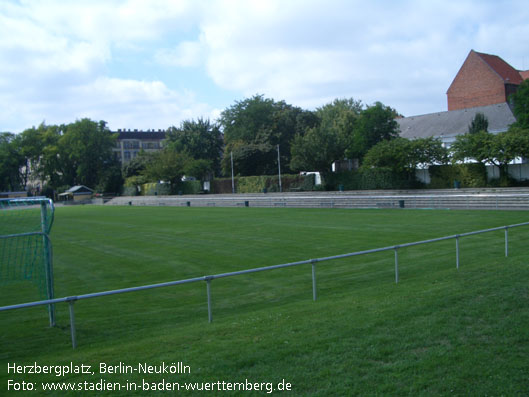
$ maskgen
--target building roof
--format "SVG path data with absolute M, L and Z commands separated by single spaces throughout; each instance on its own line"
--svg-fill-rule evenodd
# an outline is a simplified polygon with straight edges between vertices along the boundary
M 482 53 L 471 50 L 475 52 L 481 59 L 507 83 L 515 84 L 520 85 L 523 79 L 519 72 L 501 58 L 499 56 Z
M 74 186 L 69 189 L 64 192 L 66 193 L 76 193 L 89 192 L 93 192 L 93 190 L 83 185 L 76 185 L 78 186 Z
M 529 79 L 529 70 L 524 70 L 526 71 L 519 71 L 520 75 L 521 75 L 522 79 L 527 80 L 525 79 Z
M 477 113 L 483 113 L 487 119 L 489 124 L 488 132 L 495 133 L 506 131 L 510 125 L 516 121 L 511 109 L 507 103 L 501 103 L 492 105 L 449 111 L 428 114 L 397 119 L 396 120 L 400 128 L 400 135 L 404 138 L 410 139 L 434 137 L 437 138 L 449 138 L 464 134 L 468 132 L 468 128 Z
M 118 140 L 128 139 L 145 140 L 161 140 L 165 139 L 166 135 L 165 130 L 151 131 L 141 131 L 136 130 L 132 131 L 128 130 L 127 131 L 123 130 L 118 130 Z

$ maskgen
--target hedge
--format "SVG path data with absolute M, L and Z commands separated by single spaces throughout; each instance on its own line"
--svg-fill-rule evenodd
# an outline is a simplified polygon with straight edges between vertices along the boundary
M 153 183 L 147 183 L 140 185 L 140 195 L 150 196 L 155 195 L 167 195 L 171 194 L 171 185 L 169 184 Z
M 487 186 L 487 173 L 485 165 L 481 163 L 472 163 L 470 164 L 438 165 L 429 167 L 429 172 L 431 181 L 428 187 L 433 189 L 444 188 L 454 188 L 459 181 L 458 187 L 467 188 L 483 187 Z
M 195 180 L 193 181 L 187 181 L 179 183 L 176 187 L 176 193 L 180 194 L 181 193 L 186 195 L 189 194 L 199 194 L 203 192 L 202 184 L 200 180 Z M 175 193 L 174 190 L 173 193 Z
M 123 188 L 123 192 L 122 195 L 125 196 L 136 196 L 138 193 L 137 187 L 135 186 L 126 186 Z
M 238 177 L 234 178 L 235 188 L 236 193 L 251 193 L 276 192 L 280 192 L 278 176 L 269 176 L 258 176 Z M 282 191 L 309 191 L 314 190 L 314 175 L 287 175 L 281 175 Z M 232 193 L 232 178 L 223 178 L 211 180 L 211 192 L 219 194 L 226 193 Z
M 341 187 L 345 190 L 365 190 L 388 189 L 405 189 L 421 187 L 421 184 L 412 176 L 402 173 L 396 173 L 389 169 L 383 168 L 369 168 L 343 172 L 326 174 L 324 178 L 326 190 L 340 190 Z
M 163 184 L 159 183 L 147 183 L 140 185 L 140 195 L 160 195 L 183 194 L 197 194 L 202 193 L 202 185 L 200 181 L 184 181 L 186 182 L 181 182 L 174 186 L 170 184 L 166 183 Z M 132 193 L 132 190 L 130 188 L 126 191 Z

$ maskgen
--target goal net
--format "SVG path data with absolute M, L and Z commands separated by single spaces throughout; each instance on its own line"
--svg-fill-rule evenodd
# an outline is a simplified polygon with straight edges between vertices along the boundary
M 52 249 L 49 234 L 53 223 L 54 213 L 53 200 L 45 198 L 25 198 L 21 199 L 0 199 L 0 286 L 2 292 L 0 296 L 0 306 L 23 303 L 30 301 L 54 299 L 52 255 Z M 48 305 L 50 327 L 55 325 L 54 304 Z

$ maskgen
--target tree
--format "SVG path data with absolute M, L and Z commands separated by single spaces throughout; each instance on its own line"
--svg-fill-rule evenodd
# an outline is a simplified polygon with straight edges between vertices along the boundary
M 109 184 L 115 192 L 115 182 L 120 180 L 115 156 L 112 151 L 117 135 L 111 133 L 104 121 L 96 122 L 89 119 L 83 119 L 67 125 L 46 125 L 42 124 L 37 128 L 28 129 L 22 133 L 22 145 L 26 159 L 32 170 L 37 172 L 38 176 L 52 189 L 82 184 L 95 189 L 100 183 L 102 179 L 115 181 Z M 104 181 L 101 186 L 108 185 Z
M 24 158 L 21 152 L 18 139 L 16 135 L 11 133 L 6 132 L 4 133 L 0 133 L 0 191 L 15 191 L 21 189 L 23 184 L 23 179 L 20 171 L 22 166 L 24 165 Z
M 116 156 L 112 156 L 105 164 L 104 169 L 99 173 L 98 178 L 97 184 L 95 186 L 95 191 L 102 193 L 112 193 L 116 194 L 121 192 L 124 181 L 122 173 L 122 169 L 120 160 Z
M 22 170 L 23 185 L 25 189 L 30 179 L 39 179 L 39 168 L 41 164 L 41 159 L 43 154 L 45 142 L 44 137 L 48 127 L 43 123 L 37 128 L 33 127 L 25 130 L 20 134 L 20 148 L 25 160 Z
M 107 191 L 118 192 L 122 183 L 121 168 L 112 150 L 116 140 L 117 136 L 111 133 L 104 121 L 96 122 L 89 119 L 83 119 L 67 125 L 47 125 L 43 123 L 36 128 L 27 129 L 15 138 L 11 139 L 16 147 L 16 156 L 11 152 L 11 160 L 19 160 L 19 180 L 18 185 L 25 189 L 30 179 L 40 179 L 49 188 L 54 190 L 74 185 L 83 184 L 100 191 Z M 5 165 L 1 169 L 8 169 Z
M 158 152 L 148 154 L 147 159 L 146 168 L 140 173 L 150 182 L 157 182 L 161 181 L 168 182 L 174 187 L 180 183 L 184 175 L 192 175 L 200 178 L 204 175 L 198 175 L 207 171 L 208 162 L 204 160 L 196 160 L 192 158 L 185 152 L 178 152 L 169 148 L 166 148 Z
M 500 179 L 507 177 L 507 165 L 517 157 L 527 157 L 529 154 L 529 131 L 515 126 L 511 126 L 508 131 L 497 134 L 496 135 L 483 130 L 475 133 L 457 136 L 455 141 L 451 148 L 453 151 L 453 161 L 459 161 L 474 160 L 486 164 L 494 165 L 498 167 L 500 171 Z
M 75 171 L 72 164 L 68 163 L 67 158 L 68 148 L 59 148 L 59 140 L 65 131 L 66 126 L 48 125 L 41 123 L 38 127 L 34 127 L 24 130 L 21 134 L 17 135 L 17 140 L 20 151 L 24 158 L 24 162 L 20 169 L 23 189 L 27 189 L 28 184 L 42 183 L 46 183 L 51 186 L 56 187 L 67 184 L 66 180 L 72 179 L 69 175 L 73 175 Z
M 135 176 L 139 176 L 146 167 L 150 159 L 149 153 L 142 150 L 138 154 L 138 155 L 125 164 L 122 169 L 123 177 L 127 178 Z
M 350 158 L 356 158 L 361 161 L 368 150 L 381 141 L 393 139 L 398 137 L 398 124 L 395 119 L 398 115 L 397 111 L 377 101 L 375 105 L 367 107 L 359 116 L 355 121 L 353 131 L 349 139 L 349 146 L 345 154 Z
M 241 175 L 272 174 L 277 171 L 277 156 L 273 156 L 278 144 L 280 148 L 281 162 L 283 170 L 288 173 L 291 156 L 291 145 L 296 133 L 304 133 L 306 127 L 313 125 L 314 119 L 309 112 L 281 101 L 277 102 L 271 99 L 265 98 L 261 95 L 255 95 L 254 97 L 238 102 L 221 113 L 220 123 L 223 129 L 225 146 L 222 167 L 224 174 L 231 174 L 231 152 L 237 160 L 236 172 Z
M 511 126 L 507 131 L 496 135 L 493 141 L 494 144 L 493 149 L 494 152 L 491 157 L 493 157 L 495 161 L 489 159 L 489 162 L 496 165 L 500 168 L 500 175 L 506 175 L 507 165 L 515 159 L 519 157 L 529 157 L 529 130 L 515 126 Z
M 413 166 L 410 159 L 411 155 L 411 148 L 410 141 L 404 138 L 398 138 L 391 140 L 384 140 L 375 145 L 366 153 L 362 166 L 366 168 L 386 168 L 398 173 L 406 172 L 410 172 Z
M 269 175 L 278 172 L 277 159 L 277 149 L 266 143 L 246 143 L 238 141 L 233 143 L 229 146 L 230 152 L 225 153 L 222 163 L 222 167 L 226 175 L 231 174 L 231 161 L 233 157 L 234 172 L 239 175 L 245 176 L 258 175 Z
M 174 184 L 178 183 L 185 174 L 184 167 L 189 159 L 188 155 L 171 150 L 164 150 L 148 154 L 149 160 L 146 165 L 146 167 L 141 173 L 146 177 L 148 181 L 152 182 L 165 181 Z
M 494 143 L 494 135 L 486 131 L 482 130 L 477 132 L 457 136 L 455 142 L 451 145 L 452 155 L 452 160 L 464 162 L 470 160 L 474 160 L 478 162 L 487 163 L 489 159 L 494 159 L 493 151 Z
M 307 170 L 324 172 L 330 172 L 332 163 L 345 157 L 345 151 L 353 133 L 355 123 L 362 111 L 362 105 L 360 101 L 356 101 L 352 99 L 338 99 L 317 109 L 315 113 L 319 121 L 314 127 L 308 129 L 304 135 L 298 133 L 295 137 L 292 144 L 292 155 L 291 168 L 295 170 Z
M 366 154 L 364 158 L 363 167 L 369 167 L 386 168 L 398 173 L 406 173 L 412 176 L 419 165 L 445 164 L 448 160 L 448 150 L 442 146 L 442 142 L 438 139 L 430 138 L 421 138 L 413 140 L 408 140 L 400 137 L 390 140 L 384 140 L 373 146 Z
M 444 147 L 442 141 L 437 138 L 430 137 L 428 138 L 423 138 L 415 139 L 410 141 L 411 161 L 410 163 L 413 164 L 413 168 L 423 165 L 439 165 L 448 164 L 450 155 L 448 148 Z
M 76 170 L 74 162 L 70 158 L 68 153 L 69 148 L 61 142 L 61 138 L 64 136 L 66 127 L 65 125 L 59 126 L 55 125 L 43 127 L 42 135 L 43 145 L 41 158 L 39 160 L 37 171 L 41 179 L 52 189 L 74 185 Z
M 186 175 L 192 176 L 200 180 L 206 179 L 210 174 L 211 166 L 209 161 L 202 159 L 191 159 L 187 164 L 184 170 Z
M 220 122 L 223 128 L 224 138 L 226 144 L 237 141 L 246 142 L 251 142 L 255 140 L 259 132 L 263 127 L 271 124 L 271 116 L 273 112 L 273 100 L 265 98 L 261 95 L 255 95 L 254 97 L 246 99 L 242 101 L 238 101 L 233 105 L 226 109 L 221 113 Z
M 318 115 L 314 111 L 306 110 L 301 110 L 296 116 L 296 121 L 295 132 L 294 136 L 299 135 L 304 135 L 309 129 L 314 128 L 318 126 L 320 122 Z
M 519 128 L 529 129 L 529 80 L 524 80 L 517 89 L 516 93 L 512 95 L 510 99 L 512 100 L 513 104 L 513 112 L 516 119 L 517 120 L 514 124 L 515 127 L 521 127 Z
M 335 161 L 343 158 L 344 148 L 344 144 L 340 141 L 340 137 L 331 130 L 322 129 L 317 127 L 309 129 L 305 135 L 296 135 L 292 145 L 292 159 L 290 165 L 291 169 L 301 171 L 305 170 L 312 171 L 318 171 L 324 173 L 330 172 L 332 163 Z
M 488 131 L 488 120 L 484 114 L 479 112 L 477 112 L 468 129 L 468 133 L 472 134 L 475 133 L 482 131 Z
M 207 172 L 218 175 L 220 171 L 221 158 L 222 154 L 223 138 L 218 125 L 207 120 L 200 118 L 196 121 L 192 120 L 187 120 L 182 122 L 179 128 L 171 127 L 167 130 L 166 146 L 177 152 L 185 152 L 191 157 L 197 160 L 204 160 L 201 162 L 204 166 L 207 162 Z
M 112 150 L 115 144 L 117 136 L 111 133 L 107 126 L 105 121 L 96 122 L 86 118 L 67 125 L 64 135 L 59 140 L 59 145 L 61 150 L 67 157 L 67 161 L 73 164 L 75 171 L 75 175 L 69 184 L 81 184 L 91 187 L 95 187 L 107 167 L 113 163 L 114 157 Z

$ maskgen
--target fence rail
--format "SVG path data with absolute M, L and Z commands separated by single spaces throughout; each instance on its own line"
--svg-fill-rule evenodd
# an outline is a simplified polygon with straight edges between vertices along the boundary
M 403 248 L 449 240 L 456 239 L 456 268 L 459 269 L 460 263 L 459 258 L 460 238 L 475 235 L 496 231 L 504 230 L 505 234 L 505 256 L 508 257 L 509 251 L 508 246 L 509 242 L 508 229 L 529 225 L 529 221 L 523 223 L 515 224 L 481 230 L 414 242 L 395 245 L 373 249 L 353 252 L 349 253 L 269 266 L 205 276 L 173 281 L 106 291 L 66 297 L 12 305 L 0 307 L 0 312 L 10 310 L 26 308 L 44 305 L 50 305 L 67 302 L 69 307 L 72 347 L 76 348 L 77 345 L 75 323 L 74 303 L 79 300 L 88 299 L 118 294 L 172 286 L 203 281 L 206 282 L 207 290 L 208 322 L 212 322 L 211 283 L 212 280 L 283 268 L 308 264 L 311 264 L 312 269 L 312 284 L 313 300 L 317 300 L 316 275 L 316 264 L 322 262 L 387 251 L 394 251 L 395 261 L 395 283 L 399 283 L 399 273 L 398 250 Z

